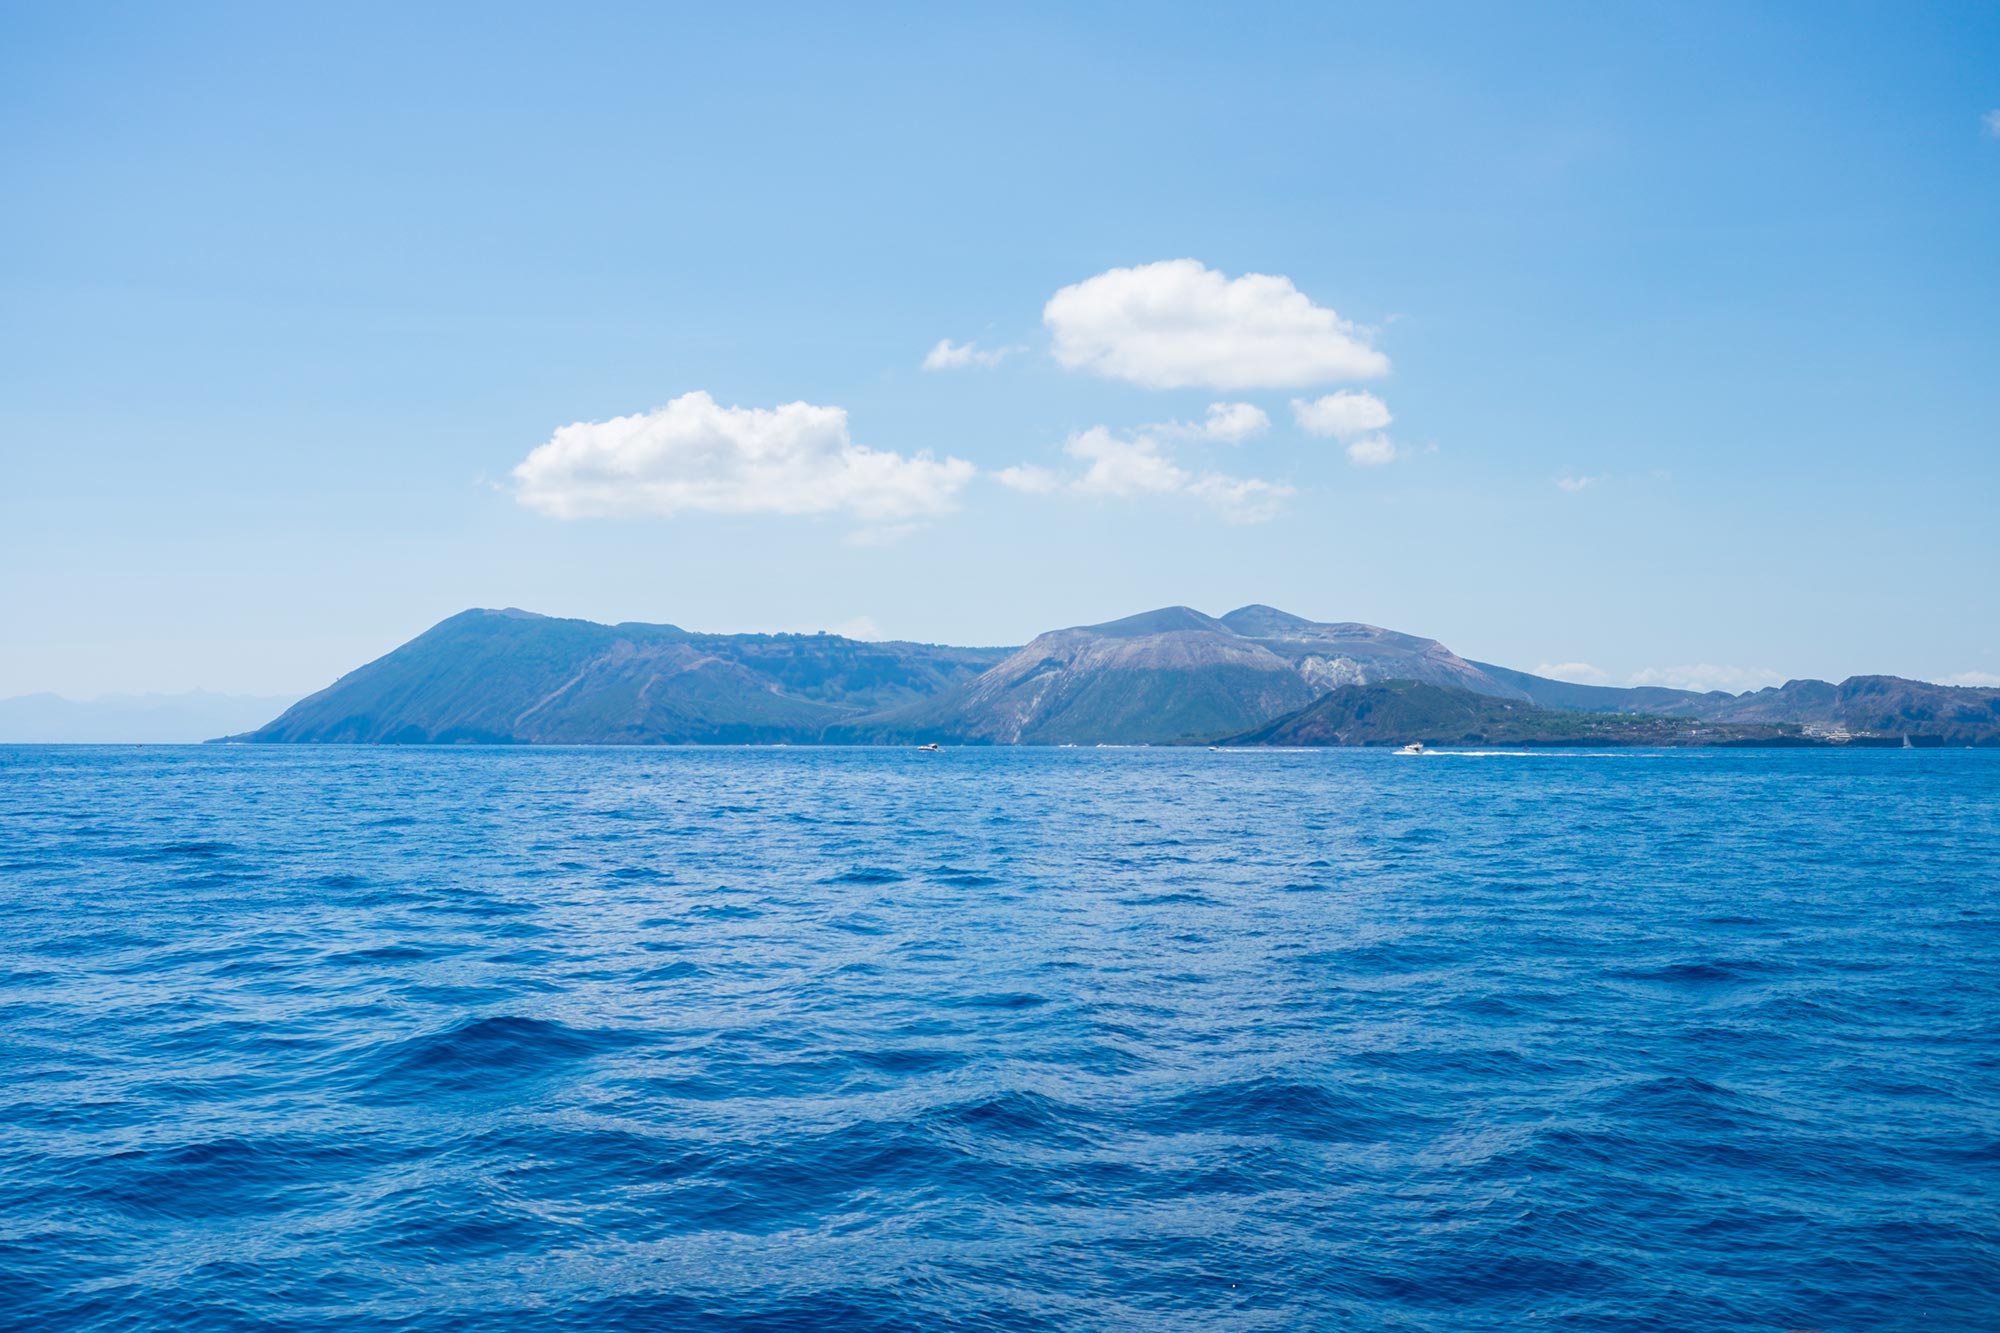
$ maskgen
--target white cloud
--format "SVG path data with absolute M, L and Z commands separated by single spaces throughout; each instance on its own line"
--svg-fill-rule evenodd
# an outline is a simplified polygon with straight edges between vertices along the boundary
M 1233 444 L 1238 444 L 1269 429 L 1271 419 L 1262 409 L 1250 403 L 1237 402 L 1233 403 L 1214 403 L 1209 406 L 1200 430 L 1207 439 Z
M 1388 358 L 1368 344 L 1366 332 L 1304 296 L 1287 277 L 1253 273 L 1233 280 L 1192 258 L 1111 270 L 1057 291 L 1046 304 L 1043 315 L 1059 364 L 1159 389 L 1203 386 L 1224 389 L 1303 387 L 1329 381 L 1375 377 L 1388 373 Z
M 1270 417 L 1260 408 L 1248 402 L 1218 403 L 1209 404 L 1204 420 L 1197 422 L 1165 422 L 1143 429 L 1176 438 L 1208 440 L 1236 445 L 1269 429 Z
M 1991 688 L 2000 688 L 2000 674 L 1980 671 L 1966 671 L 1940 678 L 1936 683 L 1951 686 Z
M 1373 435 L 1352 441 L 1345 449 L 1350 461 L 1356 466 L 1369 467 L 1383 466 L 1394 461 L 1400 455 L 1396 446 L 1387 436 Z
M 1280 483 L 1209 472 L 1193 473 L 1171 458 L 1154 435 L 1144 431 L 1122 436 L 1101 425 L 1070 435 L 1063 452 L 1084 466 L 1081 472 L 1064 473 L 1026 463 L 991 474 L 1000 483 L 1021 492 L 1040 495 L 1056 494 L 1101 500 L 1170 495 L 1188 495 L 1208 505 L 1228 522 L 1262 522 L 1274 517 L 1294 489 Z
M 993 474 L 996 480 L 1008 488 L 1028 494 L 1050 494 L 1062 488 L 1063 480 L 1058 474 L 1049 469 L 1035 465 L 1023 464 L 1002 469 Z
M 997 365 L 1007 357 L 1022 349 L 1012 346 L 995 349 L 980 349 L 976 342 L 955 343 L 945 337 L 932 347 L 922 362 L 922 370 L 933 371 L 962 368 L 971 366 L 990 367 Z
M 1536 667 L 1531 674 L 1551 679 L 1572 683 L 1593 685 L 1604 684 L 1609 681 L 1608 673 L 1590 664 L 1581 662 L 1545 663 Z
M 1633 686 L 1656 686 L 1705 692 L 1718 690 L 1736 693 L 1782 684 L 1785 678 L 1779 673 L 1766 669 L 1733 667 L 1705 663 L 1644 669 L 1633 674 L 1628 683 Z
M 843 544 L 854 548 L 870 549 L 890 546 L 923 529 L 925 523 L 918 521 L 877 523 L 855 529 L 847 533 L 842 539 Z
M 690 392 L 651 412 L 561 427 L 512 471 L 518 500 L 536 510 L 563 519 L 602 516 L 668 516 L 685 512 L 800 514 L 845 513 L 874 524 L 906 521 L 951 511 L 958 492 L 977 472 L 970 462 L 870 449 L 850 441 L 845 410 L 797 402 L 770 409 L 719 406 L 706 392 Z
M 1343 390 L 1314 400 L 1293 399 L 1291 405 L 1298 427 L 1316 436 L 1343 438 L 1380 431 L 1388 426 L 1393 419 L 1387 405 L 1379 398 L 1367 392 Z
M 1342 391 L 1313 400 L 1293 399 L 1291 404 L 1296 423 L 1309 434 L 1347 440 L 1346 452 L 1349 459 L 1355 466 L 1380 467 L 1395 461 L 1401 454 L 1395 443 L 1381 432 L 1393 419 L 1386 404 L 1373 394 L 1355 391 Z
M 1089 465 L 1083 475 L 1071 484 L 1078 494 L 1106 497 L 1123 497 L 1151 493 L 1168 493 L 1184 489 L 1190 482 L 1189 474 L 1167 459 L 1151 437 L 1119 438 L 1101 425 L 1071 436 L 1065 446 L 1065 452 Z
M 1294 493 L 1291 487 L 1258 479 L 1237 478 L 1211 473 L 1202 476 L 1188 485 L 1187 491 L 1211 505 L 1225 521 L 1236 523 L 1256 523 L 1268 521 L 1280 512 L 1284 500 Z
M 1565 474 L 1554 478 L 1554 484 L 1566 493 L 1576 493 L 1608 480 L 1608 477 L 1600 475 L 1589 476 Z
M 1982 119 L 1986 132 L 1991 136 L 2000 137 L 2000 108 L 1987 112 Z

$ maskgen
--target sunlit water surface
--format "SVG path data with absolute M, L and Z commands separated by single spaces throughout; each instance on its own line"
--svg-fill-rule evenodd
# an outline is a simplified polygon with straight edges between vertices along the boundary
M 1377 752 L 321 749 L 0 749 L 0 1326 L 55 1330 L 267 1330 L 1988 1329 L 2000 1318 L 2000 753 L 1699 752 L 1398 757 Z

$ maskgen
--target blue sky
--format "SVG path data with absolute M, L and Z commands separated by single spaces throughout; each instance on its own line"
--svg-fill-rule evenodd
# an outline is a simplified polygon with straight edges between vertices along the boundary
M 100 6 L 11 5 L 0 11 L 0 464 L 0 690 L 304 692 L 472 604 L 720 629 L 849 627 L 875 635 L 990 644 L 1177 601 L 1217 613 L 1250 601 L 1437 636 L 1466 656 L 1599 678 L 1750 683 L 1862 672 L 2000 679 L 2000 128 L 2000 8 L 1977 6 L 1162 7 L 787 9 Z M 1368 393 L 1394 420 L 1362 431 L 1352 397 L 1308 431 L 1292 403 Z M 923 369 L 940 339 L 1004 354 L 996 364 Z

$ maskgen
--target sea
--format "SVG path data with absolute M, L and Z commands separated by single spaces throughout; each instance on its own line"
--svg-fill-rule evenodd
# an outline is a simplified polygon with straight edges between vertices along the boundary
M 0 748 L 0 1329 L 156 1331 L 845 1330 L 1992 1330 L 2000 1327 L 2000 752 L 1788 750 L 1434 753 L 1074 749 L 204 747 Z

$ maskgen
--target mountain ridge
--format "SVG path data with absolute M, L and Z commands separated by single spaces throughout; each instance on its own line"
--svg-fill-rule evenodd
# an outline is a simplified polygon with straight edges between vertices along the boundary
M 841 718 L 925 695 L 958 676 L 974 674 L 998 659 L 1001 650 L 858 641 L 835 635 L 706 635 L 675 626 L 628 622 L 615 625 L 542 616 L 510 609 L 463 611 L 308 697 L 263 727 L 231 739 L 264 742 L 639 744 L 669 741 L 696 743 L 771 743 L 810 737 Z
M 1461 657 L 1436 640 L 1357 622 L 1321 622 L 1256 602 L 1215 617 L 1186 606 L 1163 607 L 1108 621 L 1048 631 L 1017 648 L 860 641 L 833 634 L 712 634 L 643 621 L 609 625 L 510 608 L 462 611 L 296 704 L 263 726 L 225 739 L 253 742 L 576 744 L 774 743 L 1185 744 L 1243 735 L 1305 709 L 1336 691 L 1407 680 L 1454 693 L 1557 712 L 1633 715 L 1751 728 L 1795 727 L 1820 739 L 1912 733 L 1955 744 L 2000 743 L 2000 692 L 1874 676 L 1830 682 L 1803 680 L 1740 695 L 1644 687 L 1581 686 Z

